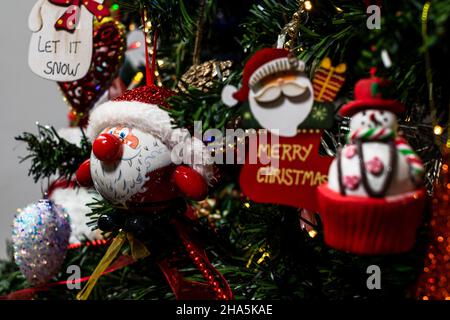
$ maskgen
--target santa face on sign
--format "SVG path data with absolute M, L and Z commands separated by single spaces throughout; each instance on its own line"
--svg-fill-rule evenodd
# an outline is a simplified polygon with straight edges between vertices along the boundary
M 249 103 L 251 111 L 259 123 L 265 128 L 282 136 L 295 136 L 299 125 L 306 119 L 311 111 L 313 104 L 313 89 L 310 80 L 306 77 L 304 73 L 297 71 L 286 71 L 274 74 L 267 77 L 250 87 L 249 98 Z
M 297 136 L 297 128 L 306 120 L 312 109 L 314 100 L 313 87 L 310 81 L 304 73 L 305 67 L 304 62 L 291 55 L 289 51 L 282 49 L 266 48 L 258 51 L 248 60 L 244 68 L 242 86 L 239 90 L 231 85 L 225 86 L 222 92 L 222 101 L 230 107 L 235 105 L 239 102 L 249 101 L 251 112 L 261 126 L 278 135 L 288 137 Z
M 148 133 L 144 133 L 138 129 L 134 129 L 118 126 L 119 127 L 106 128 L 98 138 L 94 141 L 93 152 L 91 156 L 91 173 L 95 188 L 102 196 L 110 200 L 123 203 L 137 194 L 143 192 L 146 184 L 153 176 L 146 174 L 167 166 L 171 164 L 171 158 L 169 149 L 157 138 Z M 117 152 L 111 152 L 111 147 L 101 148 L 106 140 L 111 140 L 111 136 L 116 137 Z M 109 155 L 114 158 L 106 159 Z M 108 153 L 102 153 L 103 149 Z

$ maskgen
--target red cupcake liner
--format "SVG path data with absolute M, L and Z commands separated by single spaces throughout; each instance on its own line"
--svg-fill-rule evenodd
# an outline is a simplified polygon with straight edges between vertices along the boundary
M 351 196 L 344 196 L 328 188 L 327 183 L 318 187 L 318 198 L 321 218 L 323 222 L 325 243 L 329 246 L 337 249 L 359 254 L 373 255 L 378 254 L 389 254 L 406 252 L 413 248 L 416 238 L 416 232 L 421 223 L 425 202 L 425 191 L 421 189 L 405 195 L 389 199 L 368 198 Z

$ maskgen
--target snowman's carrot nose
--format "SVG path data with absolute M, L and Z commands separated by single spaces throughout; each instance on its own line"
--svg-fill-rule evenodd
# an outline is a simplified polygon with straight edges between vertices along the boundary
M 381 125 L 381 123 L 376 119 L 375 114 L 376 113 L 371 113 L 369 118 L 371 122 L 372 122 L 376 125 Z

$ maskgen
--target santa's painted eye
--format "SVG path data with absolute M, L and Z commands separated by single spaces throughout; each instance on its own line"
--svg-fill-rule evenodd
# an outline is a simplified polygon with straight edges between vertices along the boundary
M 110 134 L 114 134 L 116 128 L 114 127 L 112 128 L 107 132 Z
M 127 128 L 123 128 L 119 133 L 119 138 L 124 139 L 126 138 L 129 132 L 129 129 Z

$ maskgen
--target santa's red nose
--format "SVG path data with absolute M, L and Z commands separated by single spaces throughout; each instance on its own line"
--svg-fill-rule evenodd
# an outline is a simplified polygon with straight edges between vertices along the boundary
M 93 152 L 97 159 L 101 161 L 106 161 L 111 162 L 120 159 L 122 155 L 122 144 L 121 140 L 117 137 L 111 134 L 103 133 L 97 137 L 94 141 L 92 146 Z

